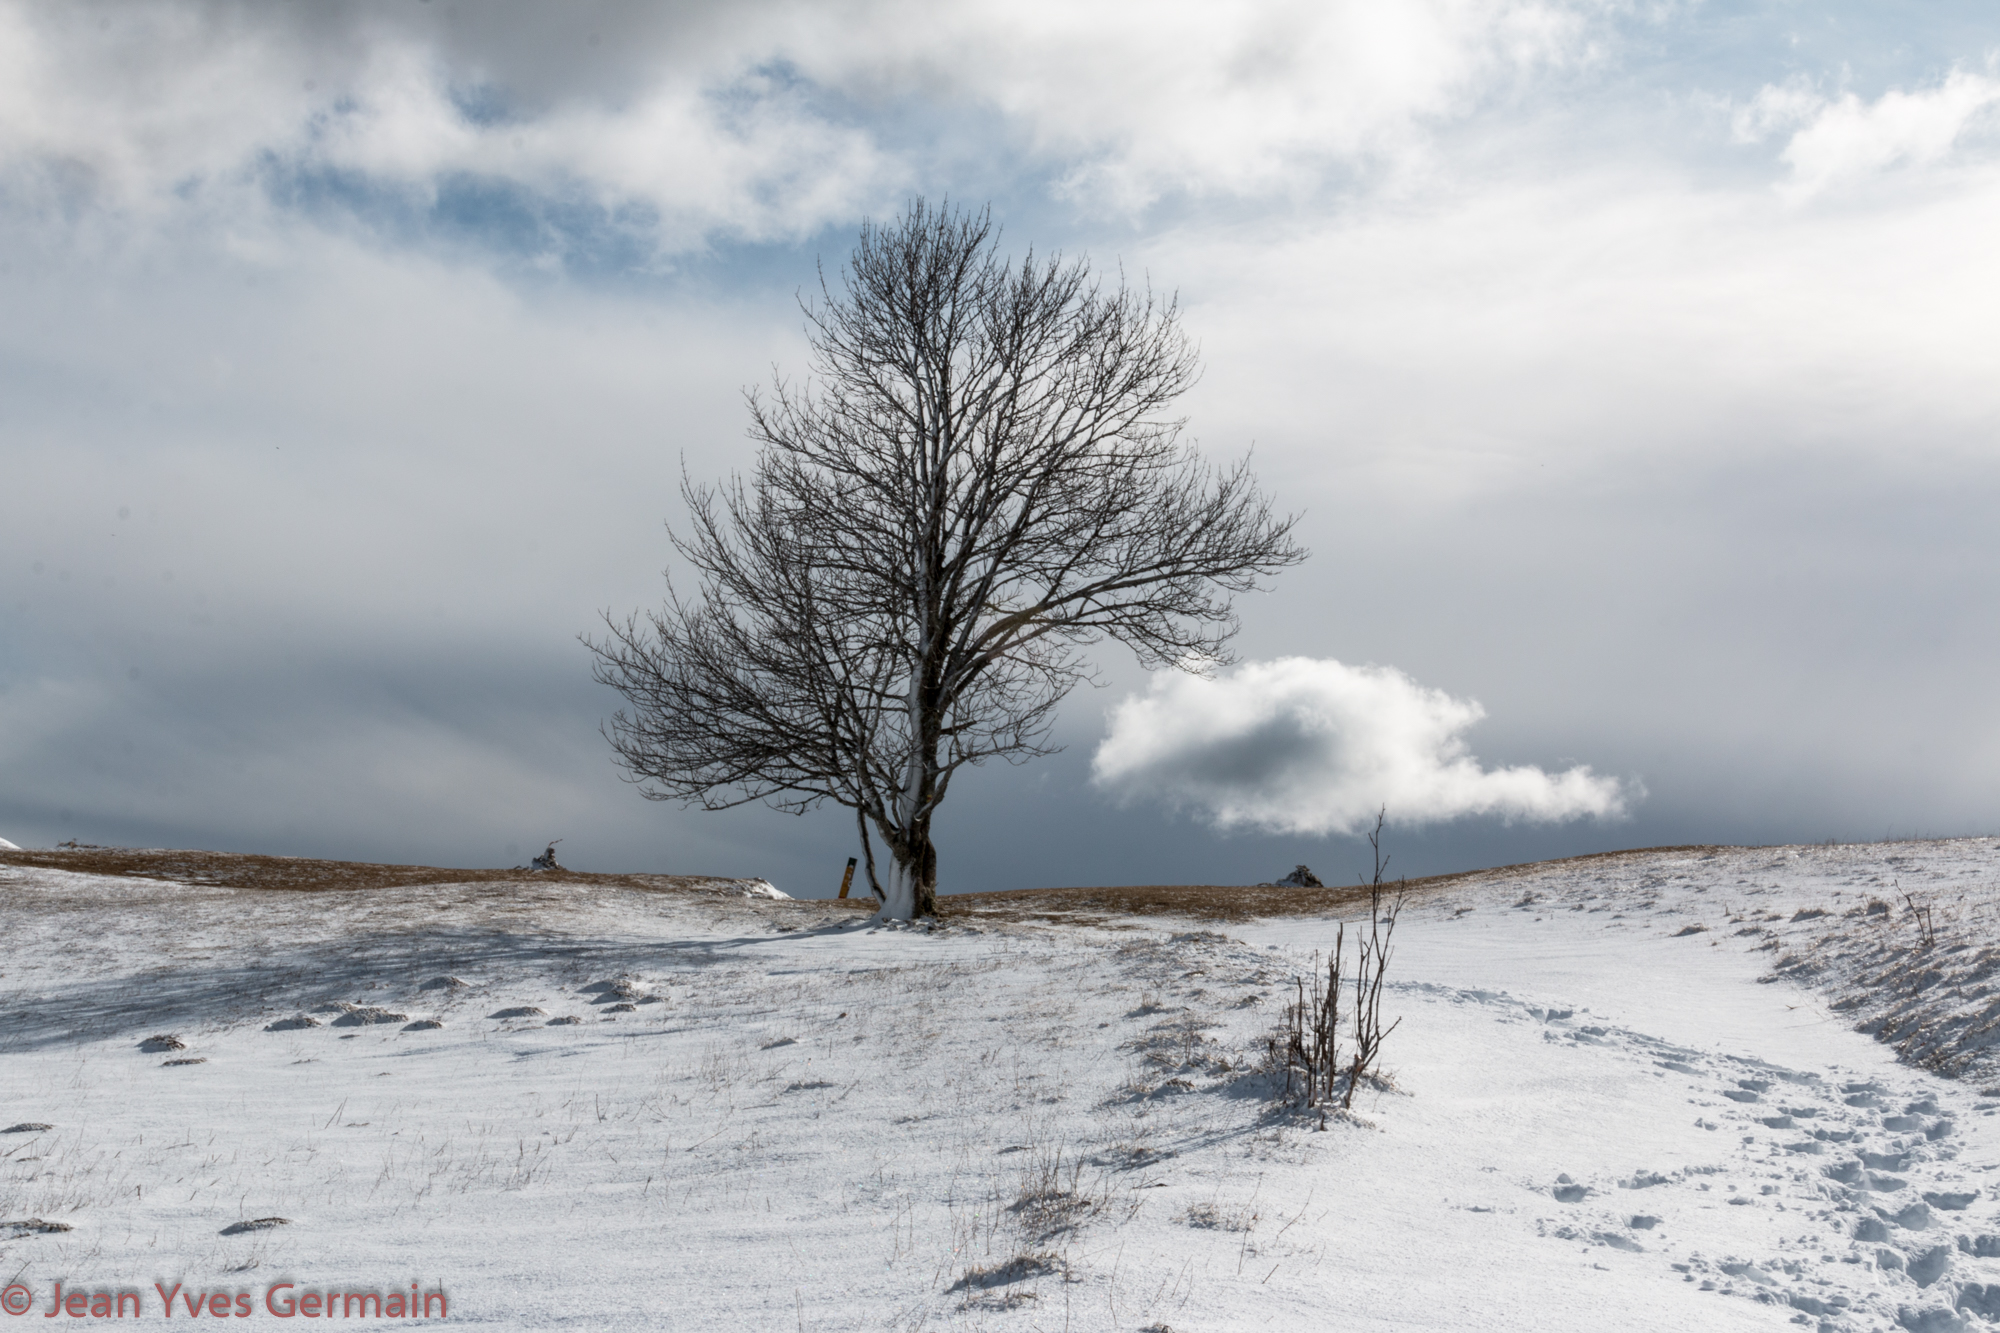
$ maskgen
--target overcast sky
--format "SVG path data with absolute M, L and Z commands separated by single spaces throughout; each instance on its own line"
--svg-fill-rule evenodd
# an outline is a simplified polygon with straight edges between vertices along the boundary
M 742 387 L 806 364 L 795 292 L 914 195 L 991 204 L 1010 248 L 1056 249 L 1178 292 L 1207 371 L 1184 407 L 1206 453 L 1253 460 L 1314 555 L 1242 605 L 1241 666 L 1212 682 L 1148 678 L 1118 649 L 1101 652 L 1105 684 L 1067 701 L 1058 758 L 961 778 L 940 818 L 940 889 L 1271 879 L 1303 861 L 1331 880 L 1362 869 L 1361 817 L 1388 804 L 1395 867 L 1416 874 L 1629 846 L 1995 832 L 2000 808 L 2000 15 L 1987 3 L 1037 3 L 50 3 L 0 7 L 0 836 L 471 865 L 516 864 L 552 837 L 577 868 L 765 875 L 793 894 L 830 893 L 854 841 L 852 817 L 680 811 L 623 785 L 596 728 L 619 701 L 594 685 L 579 633 L 660 598 L 680 468 L 710 478 L 750 465 Z

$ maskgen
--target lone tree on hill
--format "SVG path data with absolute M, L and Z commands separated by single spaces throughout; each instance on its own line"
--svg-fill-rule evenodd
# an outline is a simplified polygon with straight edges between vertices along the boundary
M 939 871 L 931 821 L 959 770 L 996 756 L 1015 763 L 1046 754 L 1056 704 L 1091 671 L 1081 650 L 1107 637 L 1129 646 L 1144 666 L 1200 670 L 1220 661 L 1237 625 L 1229 598 L 1306 555 L 1290 538 L 1295 518 L 1274 516 L 1243 461 L 1218 469 L 1202 464 L 1169 409 L 1199 373 L 1175 300 L 1093 282 L 1087 263 L 1030 254 L 1017 264 L 998 255 L 990 215 L 914 203 L 891 225 L 865 225 L 836 291 L 822 272 L 819 302 L 803 301 L 813 378 L 746 394 L 758 455 L 752 474 L 718 488 L 682 479 L 692 527 L 669 536 L 700 580 L 692 598 L 669 585 L 662 610 L 615 621 L 593 649 L 597 677 L 630 702 L 605 728 L 619 760 L 647 797 L 721 809 L 758 800 L 797 814 L 830 799 L 855 810 L 872 876 L 871 823 L 891 853 L 881 915 L 899 919 L 932 914 Z

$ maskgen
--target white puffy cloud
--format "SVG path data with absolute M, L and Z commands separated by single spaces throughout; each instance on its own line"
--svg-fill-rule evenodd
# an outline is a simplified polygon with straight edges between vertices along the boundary
M 1793 130 L 1781 156 L 1791 169 L 1790 193 L 1804 197 L 1899 166 L 1920 167 L 1942 162 L 2000 99 L 2000 80 L 1958 68 L 1934 87 L 1912 91 L 1891 89 L 1869 102 L 1850 92 L 1829 100 L 1802 79 L 1765 87 L 1732 118 L 1738 141 L 1755 141 L 1788 129 Z
M 1486 770 L 1469 752 L 1461 734 L 1485 715 L 1481 705 L 1424 687 L 1393 667 L 1350 666 L 1335 660 L 1291 657 L 1243 666 L 1215 680 L 1165 671 L 1154 676 L 1148 694 L 1129 698 L 1111 710 L 1109 733 L 1093 757 L 1094 781 L 1126 798 L 1150 798 L 1203 811 L 1218 828 L 1248 827 L 1289 834 L 1351 833 L 1367 826 L 1385 806 L 1393 821 L 1406 827 L 1478 815 L 1533 822 L 1621 816 L 1628 802 L 1624 785 L 1581 766 L 1553 774 L 1529 765 Z

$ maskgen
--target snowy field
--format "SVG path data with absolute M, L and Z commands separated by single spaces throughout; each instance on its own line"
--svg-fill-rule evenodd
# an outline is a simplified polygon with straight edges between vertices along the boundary
M 1396 931 L 1388 1088 L 1366 1090 L 1346 1121 L 1279 1108 L 1264 1053 L 1291 982 L 1332 939 L 1335 919 L 1045 921 L 987 912 L 913 930 L 821 904 L 561 883 L 442 885 L 334 892 L 261 892 L 0 865 L 0 1282 L 40 1320 L 61 1290 L 84 1326 L 130 1291 L 148 1321 L 202 1311 L 261 1321 L 323 1312 L 330 1291 L 346 1324 L 443 1294 L 445 1322 L 496 1328 L 1262 1330 L 1956 1329 L 2000 1316 L 2000 1087 L 1985 1061 L 2000 1013 L 2000 840 L 1635 853 L 1469 876 L 1424 887 Z

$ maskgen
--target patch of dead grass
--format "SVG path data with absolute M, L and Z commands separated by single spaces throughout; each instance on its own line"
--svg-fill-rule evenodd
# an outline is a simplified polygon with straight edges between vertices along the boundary
M 0 851 L 0 864 L 52 869 L 107 876 L 158 880 L 192 886 L 266 892 L 311 892 L 366 891 L 444 885 L 517 883 L 547 888 L 565 884 L 620 887 L 663 893 L 740 897 L 742 890 L 726 880 L 715 877 L 644 874 L 597 874 L 565 870 L 547 871 L 378 864 L 195 850 L 92 848 Z M 761 907 L 873 911 L 877 905 L 871 897 L 843 900 L 757 900 Z
M 940 896 L 938 909 L 942 918 L 972 921 L 987 918 L 1095 923 L 1121 916 L 1174 915 L 1234 923 L 1261 917 L 1342 914 L 1368 907 L 1369 893 L 1367 886 L 1304 888 L 1290 886 L 1144 885 L 1140 886 L 1044 888 Z M 1716 851 L 1705 845 L 1634 849 L 1399 881 L 1413 901 L 1473 878 L 1497 882 L 1540 872 L 1549 867 L 1673 853 Z
M 194 850 L 91 848 L 0 851 L 0 863 L 258 892 L 371 891 L 441 885 L 518 883 L 547 889 L 566 884 L 615 886 L 657 893 L 736 898 L 743 891 L 718 877 L 390 865 Z M 1366 886 L 1311 888 L 1286 886 L 1136 885 L 1023 889 L 939 896 L 939 916 L 947 922 L 1019 921 L 1096 925 L 1120 917 L 1176 916 L 1235 923 L 1256 918 L 1350 913 L 1368 905 Z M 1538 873 L 1551 866 L 1717 850 L 1704 845 L 1635 849 L 1407 880 L 1402 885 L 1414 901 L 1473 878 L 1494 882 Z M 760 908 L 808 913 L 874 911 L 878 904 L 871 896 L 845 899 L 757 900 Z

